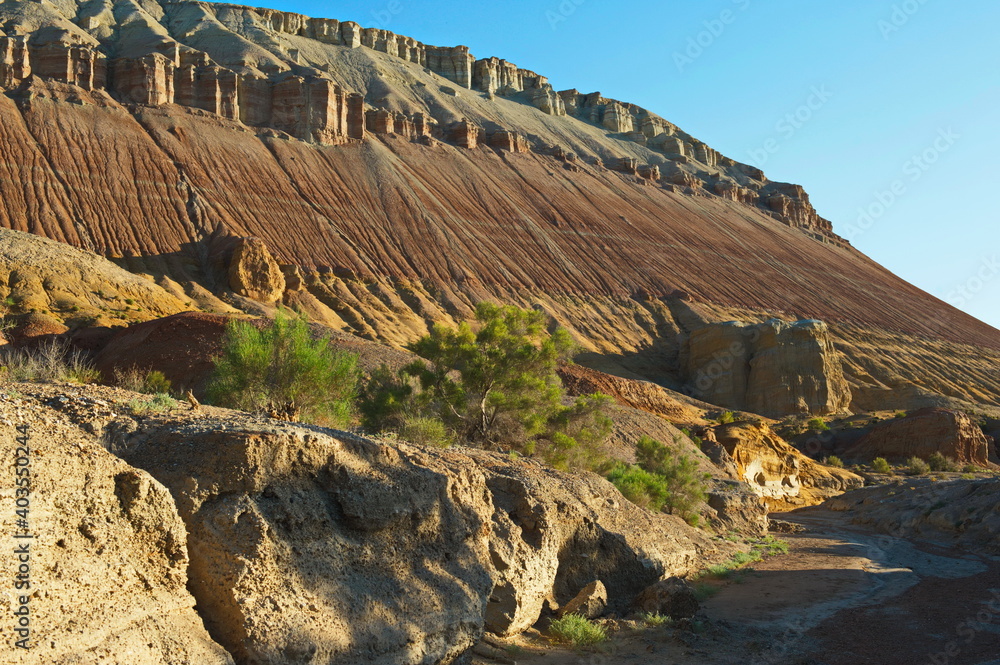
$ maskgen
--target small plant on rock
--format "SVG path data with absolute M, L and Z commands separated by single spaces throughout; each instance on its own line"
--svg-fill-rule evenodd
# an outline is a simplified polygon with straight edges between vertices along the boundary
M 817 417 L 812 419 L 808 421 L 807 425 L 807 429 L 811 431 L 818 432 L 822 432 L 830 430 L 829 425 L 821 418 Z
M 605 628 L 581 616 L 573 614 L 568 614 L 559 619 L 552 621 L 549 627 L 549 633 L 557 641 L 577 647 L 593 646 L 607 641 L 608 635 Z
M 827 457 L 823 460 L 823 463 L 828 466 L 836 468 L 844 468 L 844 463 L 839 457 L 831 455 Z
M 720 415 L 718 419 L 718 423 L 722 425 L 731 424 L 735 422 L 735 414 L 731 411 L 726 411 Z

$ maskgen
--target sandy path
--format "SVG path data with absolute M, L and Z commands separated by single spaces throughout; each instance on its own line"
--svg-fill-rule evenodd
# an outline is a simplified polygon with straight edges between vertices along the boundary
M 819 665 L 1000 665 L 1000 561 L 923 543 L 915 543 L 844 524 L 843 515 L 814 509 L 779 516 L 807 527 L 805 533 L 780 536 L 790 544 L 790 554 L 760 562 L 737 583 L 729 583 L 705 603 L 694 626 L 621 631 L 600 653 L 576 652 L 548 646 L 540 635 L 520 641 L 528 650 L 515 654 L 516 663 L 528 665 L 608 665 L 619 663 L 726 665 L 768 664 Z

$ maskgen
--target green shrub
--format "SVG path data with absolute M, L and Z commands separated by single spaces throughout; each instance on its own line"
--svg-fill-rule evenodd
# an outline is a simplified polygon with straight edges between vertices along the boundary
M 698 461 L 676 452 L 660 442 L 644 435 L 637 444 L 636 453 L 638 465 L 644 470 L 662 480 L 662 485 L 666 490 L 666 498 L 663 505 L 671 514 L 678 514 L 694 526 L 698 523 L 698 517 L 695 508 L 707 500 L 706 482 L 711 475 L 698 470 Z
M 208 398 L 211 403 L 241 410 L 284 417 L 290 420 L 301 419 L 315 424 L 342 426 L 349 422 L 358 379 L 357 356 L 333 349 L 328 338 L 312 339 L 309 327 L 302 317 L 290 317 L 280 310 L 270 325 L 260 329 L 247 322 L 234 320 L 228 323 L 221 356 L 215 360 L 215 369 L 207 389 Z
M 399 430 L 399 436 L 405 440 L 420 445 L 431 445 L 441 447 L 448 447 L 452 444 L 451 434 L 442 422 L 436 419 L 416 416 L 407 419 Z
M 930 470 L 929 464 L 919 457 L 911 457 L 907 462 L 907 470 L 910 475 L 926 475 Z
M 552 621 L 549 627 L 549 634 L 558 641 L 578 647 L 597 645 L 606 641 L 608 637 L 606 630 L 601 626 L 578 615 L 570 614 Z
M 666 479 L 661 476 L 649 472 L 638 466 L 630 466 L 623 464 L 617 464 L 608 475 L 608 480 L 614 484 L 626 499 L 638 505 L 654 511 L 661 511 L 667 502 L 669 492 Z
M 885 458 L 877 457 L 872 462 L 872 467 L 875 472 L 885 474 L 892 474 L 893 470 L 891 466 Z
M 722 425 L 730 424 L 735 422 L 735 415 L 732 411 L 728 411 L 721 414 L 718 419 L 718 423 Z
M 147 373 L 144 378 L 142 386 L 144 393 L 151 394 L 170 393 L 172 386 L 172 382 L 160 371 L 154 370 Z
M 960 467 L 957 462 L 953 459 L 946 457 L 939 452 L 935 452 L 927 460 L 929 466 L 932 471 L 943 472 L 958 472 Z
M 973 464 L 967 464 L 963 466 L 962 471 L 964 473 L 970 474 L 983 472 L 983 470 Z
M 563 404 L 565 393 L 556 371 L 559 362 L 568 360 L 575 347 L 568 333 L 560 327 L 549 333 L 543 312 L 481 303 L 476 309 L 477 330 L 465 322 L 456 329 L 436 325 L 430 334 L 409 347 L 423 359 L 394 372 L 384 367 L 374 373 L 362 389 L 359 407 L 364 428 L 370 431 L 398 431 L 410 417 L 438 419 L 456 440 L 487 448 L 512 450 L 539 457 L 557 468 L 602 468 L 607 465 L 598 448 L 610 432 L 612 424 L 606 413 L 611 409 L 611 398 L 603 395 L 580 396 L 570 405 Z
M 644 612 L 640 615 L 640 619 L 647 627 L 659 627 L 672 624 L 673 620 L 671 617 L 657 613 Z
M 897 411 L 894 415 L 895 418 L 899 419 L 907 417 L 907 413 L 904 411 Z
M 159 393 L 147 400 L 132 400 L 128 402 L 128 408 L 133 415 L 142 416 L 169 411 L 178 407 L 178 402 L 169 395 L 165 393 Z
M 844 468 L 844 463 L 839 457 L 835 456 L 829 456 L 824 459 L 823 462 L 825 465 L 836 468 Z
M 812 419 L 808 421 L 807 428 L 811 431 L 819 432 L 826 431 L 830 429 L 829 425 L 821 418 L 817 417 Z

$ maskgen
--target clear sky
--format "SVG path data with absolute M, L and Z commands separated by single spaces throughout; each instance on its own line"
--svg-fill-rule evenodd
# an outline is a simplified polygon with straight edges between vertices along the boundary
M 1000 7 L 998 0 L 667 0 L 638 2 L 618 0 L 509 0 L 504 3 L 395 0 L 320 2 L 313 0 L 257 0 L 255 4 L 388 29 L 433 45 L 468 45 L 477 58 L 498 56 L 549 77 L 556 89 L 576 88 L 639 104 L 661 115 L 732 158 L 761 166 L 770 179 L 804 184 L 820 214 L 865 253 L 908 281 L 1000 328 L 1000 215 L 993 197 L 1000 188 Z

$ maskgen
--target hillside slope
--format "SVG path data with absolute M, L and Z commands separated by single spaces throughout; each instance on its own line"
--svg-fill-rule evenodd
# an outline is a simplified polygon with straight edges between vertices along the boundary
M 904 349 L 931 338 L 961 345 L 958 355 L 974 357 L 967 348 L 1000 349 L 1000 333 L 901 280 L 842 241 L 814 210 L 800 187 L 770 181 L 756 168 L 730 160 L 650 111 L 593 94 L 554 91 L 544 77 L 498 59 L 477 60 L 464 47 L 440 48 L 356 24 L 223 4 L 121 0 L 98 3 L 57 2 L 0 4 L 0 207 L 0 226 L 36 233 L 112 257 L 128 268 L 224 291 L 224 240 L 231 237 L 259 236 L 300 285 L 296 302 L 329 324 L 398 345 L 424 332 L 430 322 L 462 319 L 475 301 L 489 297 L 545 309 L 594 352 L 624 356 L 647 351 L 688 328 L 682 310 L 697 302 L 714 311 L 807 318 L 886 332 Z

